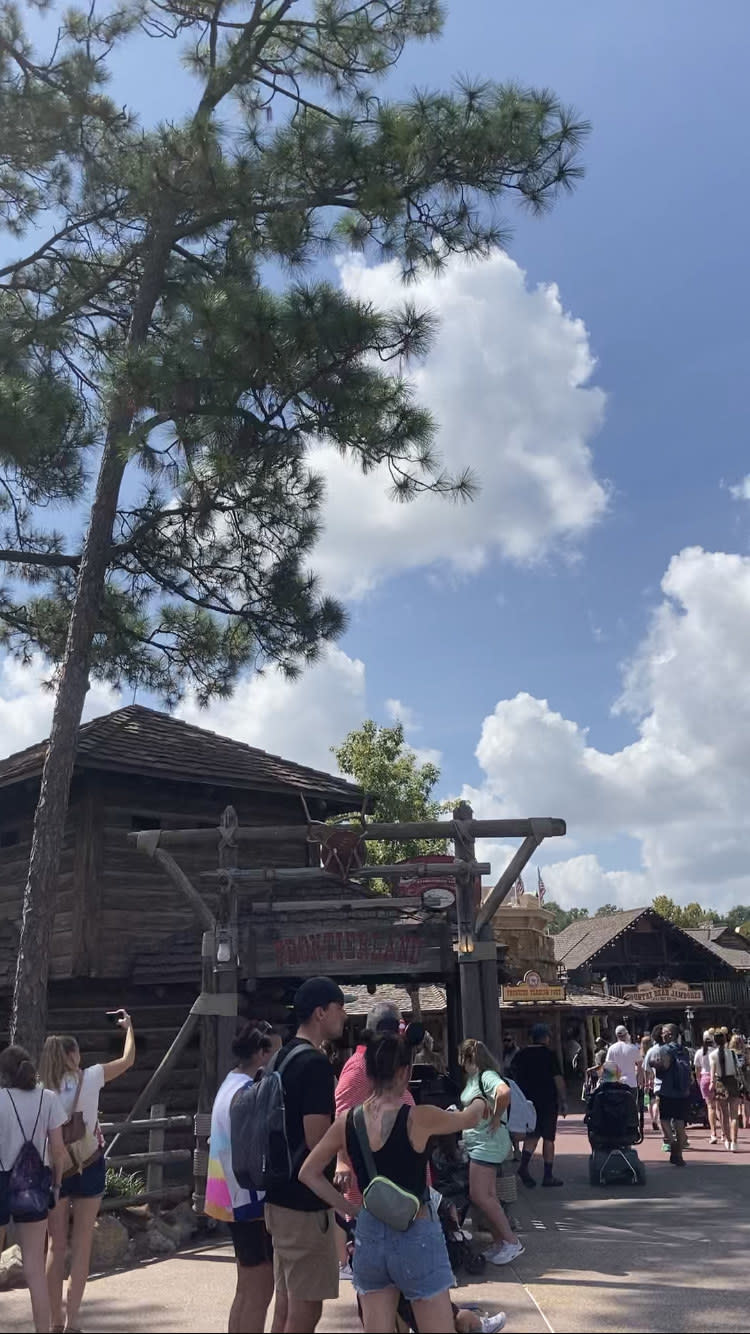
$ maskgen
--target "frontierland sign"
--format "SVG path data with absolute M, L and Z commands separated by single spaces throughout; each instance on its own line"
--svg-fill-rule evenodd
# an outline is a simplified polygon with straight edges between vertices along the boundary
M 702 1003 L 704 998 L 703 989 L 690 987 L 685 982 L 673 981 L 667 988 L 657 987 L 653 982 L 645 982 L 640 984 L 635 988 L 623 988 L 622 995 L 624 999 L 628 999 L 642 1003 L 676 1003 L 681 1004 Z

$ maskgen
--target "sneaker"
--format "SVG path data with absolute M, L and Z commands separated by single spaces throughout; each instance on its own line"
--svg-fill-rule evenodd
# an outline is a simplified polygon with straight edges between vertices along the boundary
M 737 1143 L 735 1142 L 731 1142 L 729 1148 L 730 1146 L 730 1152 L 736 1152 L 737 1150 Z
M 525 1247 L 519 1242 L 514 1243 L 504 1243 L 497 1249 L 486 1257 L 491 1264 L 498 1266 L 508 1264 L 524 1253 Z
M 726 1150 L 730 1150 L 730 1141 L 726 1138 L 724 1141 L 724 1146 Z
M 671 1145 L 667 1142 L 663 1142 L 661 1148 L 662 1153 L 671 1153 Z
M 562 1187 L 564 1184 L 562 1180 L 552 1176 L 545 1176 L 542 1182 L 542 1187 L 547 1188 Z
M 670 1163 L 673 1165 L 682 1166 L 686 1166 L 684 1159 L 678 1146 L 674 1146 L 670 1153 Z
M 481 1334 L 497 1334 L 497 1331 L 502 1330 L 506 1323 L 507 1317 L 504 1312 L 500 1312 L 493 1316 L 480 1317 L 480 1328 Z
M 535 1179 L 528 1173 L 522 1173 L 518 1172 L 518 1177 L 525 1187 L 530 1189 L 535 1187 L 537 1183 Z
M 343 1280 L 353 1281 L 353 1272 L 350 1262 L 344 1265 L 340 1264 L 339 1267 L 339 1278 Z
M 718 1141 L 716 1136 L 712 1135 L 709 1140 L 709 1144 L 712 1145 L 716 1145 Z

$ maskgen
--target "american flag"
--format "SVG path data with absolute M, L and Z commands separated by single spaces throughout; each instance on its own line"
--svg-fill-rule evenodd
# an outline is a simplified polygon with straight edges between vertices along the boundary
M 516 881 L 513 887 L 513 902 L 515 906 L 519 906 L 521 898 L 525 892 L 523 881 L 521 876 L 519 876 Z
M 540 869 L 537 867 L 538 881 L 538 900 L 540 907 L 542 906 L 546 895 L 546 889 L 542 878 Z

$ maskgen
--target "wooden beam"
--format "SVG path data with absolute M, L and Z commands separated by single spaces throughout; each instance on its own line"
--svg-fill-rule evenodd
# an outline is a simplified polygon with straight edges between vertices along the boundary
M 452 842 L 456 831 L 452 821 L 426 821 L 422 822 L 349 824 L 336 827 L 361 833 L 366 841 L 407 841 L 415 839 L 445 839 Z M 566 830 L 565 820 L 549 817 L 523 819 L 472 820 L 467 833 L 474 838 L 522 838 L 534 833 L 541 838 L 565 836 Z M 311 834 L 310 825 L 254 826 L 237 826 L 236 837 L 240 843 L 309 841 Z M 168 847 L 202 843 L 217 846 L 220 829 L 210 828 L 159 831 L 159 847 Z M 138 832 L 127 835 L 131 840 L 138 841 Z
M 211 931 L 215 928 L 215 918 L 199 892 L 195 888 L 190 880 L 171 854 L 160 847 L 156 847 L 151 855 L 188 901 L 204 930 Z
M 489 923 L 500 906 L 536 849 L 542 841 L 542 837 L 530 833 L 526 838 L 479 909 L 475 921 L 475 930 L 478 935 L 484 925 Z
M 350 879 L 404 878 L 411 879 L 453 878 L 462 873 L 472 878 L 491 873 L 491 863 L 457 860 L 451 863 L 416 863 L 408 866 L 392 864 L 365 866 L 351 870 Z M 326 879 L 330 883 L 342 883 L 339 877 L 325 873 L 319 868 L 284 868 L 271 867 L 267 868 L 233 868 L 217 871 L 206 871 L 201 873 L 201 879 L 214 881 L 227 879 L 240 880 L 244 883 L 268 883 Z

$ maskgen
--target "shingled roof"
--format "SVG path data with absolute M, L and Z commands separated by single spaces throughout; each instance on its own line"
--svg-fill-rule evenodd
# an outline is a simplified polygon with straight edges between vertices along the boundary
M 572 972 L 592 962 L 597 955 L 644 916 L 660 917 L 652 907 L 641 907 L 592 918 L 578 919 L 554 937 L 555 957 L 557 964 Z M 688 938 L 701 949 L 721 959 L 725 963 L 736 969 L 737 965 L 732 959 L 726 958 L 724 952 L 717 949 L 698 932 L 684 929 L 662 918 L 671 931 Z
M 554 937 L 555 958 L 557 963 L 572 971 L 584 965 L 640 917 L 651 910 L 647 908 L 637 908 L 620 911 L 610 915 L 580 919 L 572 923 Z
M 726 926 L 719 925 L 688 929 L 686 933 L 700 944 L 707 948 L 738 971 L 750 971 L 750 942 Z
M 80 726 L 75 769 L 89 769 L 163 777 L 188 782 L 208 782 L 223 786 L 264 791 L 295 791 L 321 797 L 341 811 L 362 809 L 363 790 L 345 780 L 290 761 L 144 706 L 134 704 Z M 46 740 L 0 761 L 0 787 L 5 787 L 41 773 L 47 744 Z

